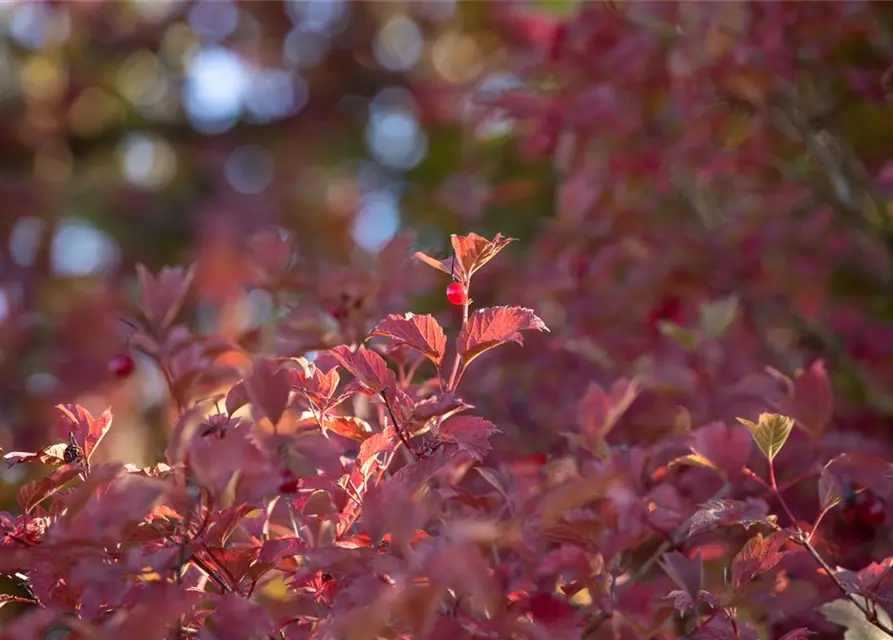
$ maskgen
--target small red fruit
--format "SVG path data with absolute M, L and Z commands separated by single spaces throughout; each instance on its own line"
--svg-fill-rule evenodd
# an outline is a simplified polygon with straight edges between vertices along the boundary
M 133 358 L 129 355 L 125 353 L 115 355 L 109 362 L 108 365 L 109 372 L 116 377 L 121 378 L 125 378 L 129 376 L 133 373 L 135 366 Z
M 449 302 L 454 305 L 462 305 L 466 304 L 468 298 L 466 289 L 462 283 L 453 281 L 446 287 L 446 296 Z
M 868 526 L 877 526 L 883 524 L 885 520 L 885 514 L 884 503 L 875 495 L 865 490 L 859 497 L 856 504 L 856 515 L 861 522 Z

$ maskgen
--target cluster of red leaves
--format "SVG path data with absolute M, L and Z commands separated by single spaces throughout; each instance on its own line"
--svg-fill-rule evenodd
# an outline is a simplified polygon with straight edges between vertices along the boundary
M 0 636 L 18 640 L 65 629 L 71 638 L 417 638 L 594 638 L 610 627 L 620 637 L 667 637 L 672 629 L 691 638 L 757 638 L 755 627 L 736 613 L 756 593 L 782 603 L 789 595 L 779 586 L 769 592 L 753 591 L 774 571 L 815 561 L 809 583 L 839 585 L 850 601 L 826 593 L 829 621 L 849 602 L 876 631 L 890 629 L 882 612 L 892 596 L 886 585 L 892 558 L 857 572 L 831 568 L 824 559 L 819 525 L 824 515 L 865 487 L 890 495 L 891 464 L 867 454 L 847 454 L 779 486 L 774 463 L 796 424 L 812 433 L 828 419 L 814 404 L 788 404 L 792 418 L 770 413 L 734 428 L 715 423 L 692 431 L 688 454 L 667 446 L 619 448 L 608 445 L 608 436 L 640 394 L 638 382 L 620 379 L 608 391 L 593 383 L 580 401 L 579 429 L 572 438 L 580 454 L 501 462 L 491 456 L 495 424 L 469 412 L 473 407 L 459 396 L 459 384 L 472 362 L 496 346 L 523 341 L 522 331 L 549 331 L 533 310 L 502 305 L 472 311 L 466 298 L 452 354 L 443 327 L 431 315 L 390 315 L 371 327 L 364 344 L 331 346 L 311 361 L 304 357 L 254 357 L 242 376 L 220 393 L 181 409 L 162 462 L 144 469 L 116 462 L 90 463 L 113 421 L 110 410 L 96 418 L 80 405 L 60 405 L 59 442 L 34 453 L 5 453 L 7 466 L 36 463 L 55 467 L 49 474 L 19 489 L 20 515 L 1 513 L 0 571 L 16 578 L 24 595 L 4 595 L 3 601 L 31 604 Z M 192 349 L 194 364 L 237 345 L 189 334 L 173 323 L 189 291 L 190 271 L 167 270 L 157 277 L 141 271 L 143 312 L 134 342 L 164 367 L 174 402 L 210 379 L 175 366 L 179 354 Z M 473 235 L 452 237 L 453 256 L 443 262 L 417 252 L 415 258 L 453 277 L 469 291 L 473 276 L 510 241 Z M 760 529 L 742 542 L 720 587 L 703 573 L 721 529 Z M 688 504 L 674 484 L 684 468 L 701 467 L 722 481 L 718 496 L 700 505 Z M 820 512 L 811 525 L 793 518 L 782 494 L 807 479 L 817 479 Z M 818 364 L 790 384 L 825 389 L 824 370 Z M 769 465 L 765 478 L 750 467 L 753 441 Z M 805 638 L 811 632 L 800 626 L 784 638 Z
M 163 462 L 145 469 L 91 459 L 112 421 L 108 411 L 96 419 L 80 406 L 60 406 L 59 441 L 33 453 L 6 453 L 7 464 L 51 464 L 50 474 L 19 489 L 20 514 L 1 515 L 0 571 L 18 581 L 19 593 L 1 599 L 30 606 L 0 634 L 4 640 L 67 634 L 68 638 L 517 638 L 708 639 L 839 637 L 841 626 L 855 637 L 893 637 L 893 559 L 883 507 L 893 496 L 893 473 L 883 441 L 836 429 L 840 416 L 824 362 L 798 353 L 800 367 L 780 364 L 788 309 L 843 336 L 842 350 L 883 342 L 888 331 L 827 296 L 833 259 L 816 259 L 814 242 L 833 235 L 832 258 L 856 251 L 860 270 L 888 271 L 876 243 L 836 221 L 801 180 L 765 163 L 798 167 L 790 142 L 769 134 L 773 108 L 789 116 L 803 139 L 812 139 L 813 113 L 791 98 L 802 86 L 788 83 L 806 61 L 829 54 L 844 38 L 871 32 L 857 12 L 839 5 L 716 5 L 698 14 L 683 5 L 584 3 L 578 16 L 562 24 L 525 23 L 520 30 L 542 50 L 552 76 L 539 92 L 505 94 L 491 105 L 512 114 L 527 134 L 526 152 L 551 155 L 563 174 L 555 218 L 500 292 L 537 309 L 556 332 L 529 350 L 493 348 L 547 331 L 545 322 L 524 305 L 472 308 L 472 295 L 487 295 L 488 264 L 511 239 L 453 236 L 451 258 L 414 257 L 450 278 L 447 301 L 461 308 L 462 320 L 449 349 L 444 323 L 431 315 L 393 314 L 407 279 L 407 239 L 396 238 L 367 270 L 329 270 L 315 278 L 293 259 L 291 239 L 261 233 L 248 245 L 239 285 L 272 292 L 279 306 L 276 322 L 247 336 L 199 335 L 177 321 L 196 278 L 211 278 L 204 266 L 138 272 L 143 300 L 129 346 L 151 358 L 166 377 L 176 418 Z M 520 441 L 497 447 L 499 433 L 518 426 L 485 419 L 497 415 L 552 436 L 530 454 Z M 877 348 L 864 358 L 877 379 L 891 370 Z M 828 165 L 810 158 L 806 176 L 817 180 Z M 642 100 L 643 91 L 657 85 L 663 99 Z M 870 549 L 876 557 L 853 561 L 858 548 Z M 309 288 L 322 308 L 302 303 Z M 873 386 L 864 395 L 883 401 Z

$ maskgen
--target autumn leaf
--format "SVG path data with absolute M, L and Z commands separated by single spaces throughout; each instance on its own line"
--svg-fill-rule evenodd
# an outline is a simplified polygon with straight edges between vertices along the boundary
M 818 491 L 820 508 L 823 512 L 832 508 L 841 502 L 843 498 L 843 488 L 839 480 L 826 468 L 824 467 L 818 481 Z
M 444 354 L 446 339 L 443 330 L 434 317 L 430 315 L 417 315 L 408 312 L 405 316 L 391 314 L 377 324 L 370 333 L 370 336 L 383 336 L 391 338 L 396 345 L 407 345 L 417 350 L 430 359 L 435 365 L 439 367 Z
M 420 261 L 448 275 L 453 274 L 462 277 L 457 270 L 462 268 L 457 264 L 455 268 L 453 266 L 453 258 L 451 257 L 441 261 L 434 258 L 422 252 L 418 251 L 413 254 L 412 258 Z
M 341 436 L 360 441 L 368 439 L 373 433 L 370 425 L 364 420 L 360 418 L 351 416 L 326 416 L 323 422 L 324 429 L 331 431 Z
M 748 430 L 740 426 L 728 427 L 721 422 L 714 422 L 698 428 L 691 433 L 692 440 L 691 449 L 693 453 L 706 459 L 725 477 L 734 479 L 741 474 L 743 468 L 747 463 L 750 457 L 752 449 L 752 439 Z
M 225 399 L 225 407 L 228 415 L 232 416 L 236 411 L 250 402 L 250 400 L 244 379 L 233 385 L 227 393 Z
M 93 452 L 110 428 L 112 420 L 110 409 L 106 409 L 99 418 L 94 418 L 84 407 L 74 404 L 56 406 L 66 417 L 59 424 L 59 436 L 67 439 L 68 432 L 73 433 L 77 443 L 83 450 L 88 461 L 92 458 Z
M 141 297 L 141 310 L 152 328 L 160 333 L 167 329 L 174 321 L 182 306 L 188 291 L 194 279 L 196 269 L 194 264 L 185 270 L 181 267 L 164 267 L 157 276 L 153 276 L 143 264 L 137 264 L 137 271 Z
M 789 533 L 786 529 L 772 533 L 768 538 L 759 533 L 749 540 L 732 561 L 732 574 L 733 584 L 736 588 L 748 582 L 760 574 L 772 569 L 782 558 L 785 554 L 780 552 L 781 547 L 789 540 Z
M 266 416 L 274 426 L 277 425 L 286 409 L 291 391 L 291 384 L 287 373 L 276 360 L 267 358 L 260 358 L 255 363 L 254 369 L 251 375 L 245 379 L 245 387 L 252 404 Z
M 769 461 L 774 460 L 789 436 L 793 426 L 793 419 L 779 414 L 762 413 L 759 417 L 757 424 L 745 419 L 739 418 L 737 419 L 749 429 L 754 440 Z
M 7 468 L 11 468 L 22 463 L 36 463 L 49 464 L 58 466 L 64 464 L 64 453 L 69 444 L 63 443 L 58 443 L 44 448 L 37 452 L 8 452 L 3 457 L 7 464 Z
M 291 385 L 297 390 L 304 394 L 323 411 L 331 405 L 331 399 L 340 381 L 340 376 L 337 365 L 324 372 L 313 363 L 302 357 L 287 362 Z
M 60 489 L 68 482 L 79 475 L 83 471 L 78 465 L 64 465 L 41 479 L 28 483 L 21 487 L 18 494 L 18 504 L 24 513 L 28 513 L 37 505 Z
M 508 342 L 513 342 L 523 345 L 522 330 L 550 331 L 544 323 L 532 310 L 520 307 L 499 306 L 480 309 L 471 314 L 466 324 L 458 335 L 458 351 L 466 367 L 475 358 L 490 349 Z
M 490 444 L 489 439 L 492 435 L 499 432 L 494 424 L 480 417 L 463 415 L 458 415 L 450 418 L 441 424 L 438 434 L 438 438 L 444 441 L 454 443 L 463 451 L 468 453 L 477 460 L 481 461 L 492 448 Z
M 788 632 L 779 639 L 781 640 L 807 640 L 810 636 L 817 635 L 816 633 L 804 627 L 799 627 L 801 628 L 794 629 Z
M 699 551 L 691 560 L 678 551 L 673 551 L 664 554 L 659 563 L 669 577 L 693 599 L 700 593 L 703 582 L 703 562 Z
M 375 394 L 380 394 L 384 389 L 396 386 L 396 378 L 393 372 L 389 370 L 385 361 L 379 354 L 361 345 L 354 351 L 344 345 L 331 349 L 327 352 L 346 370 L 356 377 L 358 382 Z
M 594 437 L 605 438 L 637 397 L 639 391 L 636 381 L 623 378 L 614 382 L 608 393 L 596 382 L 591 382 L 579 405 L 578 412 L 580 424 L 584 432 Z
M 471 233 L 465 236 L 451 235 L 451 243 L 457 260 L 465 275 L 463 280 L 467 281 L 478 270 L 493 258 L 506 246 L 517 239 L 505 237 L 498 233 L 491 241 L 475 233 Z
M 689 529 L 689 536 L 693 536 L 701 532 L 720 526 L 743 525 L 746 529 L 753 525 L 767 520 L 769 508 L 767 503 L 762 500 L 748 497 L 744 501 L 728 500 L 723 499 L 710 501 L 702 505 L 692 517 Z
M 674 607 L 680 615 L 685 615 L 694 608 L 694 602 L 691 595 L 684 590 L 674 590 L 667 594 L 664 599 L 674 599 Z M 718 602 L 717 597 L 705 590 L 698 591 L 698 601 L 706 603 L 711 607 L 715 608 Z
M 851 591 L 885 606 L 893 606 L 893 557 L 889 557 L 880 562 L 873 562 L 857 572 L 846 570 L 838 570 L 837 575 L 838 579 Z

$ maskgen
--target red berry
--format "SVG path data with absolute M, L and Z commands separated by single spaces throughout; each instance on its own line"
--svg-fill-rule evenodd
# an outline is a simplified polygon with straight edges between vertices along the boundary
M 883 502 L 874 495 L 866 491 L 860 495 L 856 505 L 856 515 L 863 524 L 870 526 L 877 526 L 881 524 L 885 521 L 885 511 Z
M 135 366 L 133 358 L 129 355 L 125 353 L 115 355 L 109 362 L 108 365 L 109 372 L 116 377 L 121 378 L 125 378 L 129 376 L 133 373 Z
M 298 488 L 298 477 L 289 469 L 284 469 L 281 474 L 281 483 L 278 490 L 282 493 L 287 494 L 297 493 Z
M 447 286 L 446 295 L 449 302 L 454 305 L 462 305 L 466 304 L 468 298 L 467 295 L 467 291 L 462 283 L 453 281 Z

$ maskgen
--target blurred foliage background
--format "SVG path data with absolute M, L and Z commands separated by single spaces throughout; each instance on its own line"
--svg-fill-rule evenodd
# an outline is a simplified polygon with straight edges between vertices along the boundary
M 108 374 L 109 360 L 126 349 L 130 328 L 118 318 L 139 301 L 134 266 L 143 262 L 153 273 L 165 265 L 201 263 L 188 323 L 195 331 L 241 333 L 270 321 L 273 302 L 264 292 L 237 289 L 245 275 L 244 240 L 261 229 L 278 228 L 293 234 L 305 289 L 328 311 L 402 231 L 412 231 L 414 248 L 445 257 L 450 233 L 503 234 L 521 239 L 478 278 L 477 304 L 519 303 L 536 308 L 554 331 L 530 350 L 506 352 L 502 373 L 481 374 L 468 392 L 508 435 L 572 424 L 586 383 L 645 372 L 665 386 L 685 387 L 694 420 L 725 419 L 740 406 L 714 399 L 715 391 L 771 364 L 789 373 L 819 356 L 870 367 L 834 366 L 835 384 L 889 419 L 893 305 L 889 305 L 892 236 L 889 210 L 890 78 L 883 79 L 891 57 L 889 5 L 880 3 L 687 3 L 290 0 L 286 1 L 136 0 L 124 2 L 7 2 L 0 4 L 0 241 L 0 447 L 34 450 L 46 444 L 57 419 L 54 403 L 78 401 L 96 413 L 113 404 L 115 421 L 105 453 L 143 465 L 158 459 L 159 440 L 170 426 L 164 378 L 141 358 L 134 376 L 123 381 Z M 678 345 L 688 334 L 659 335 L 657 321 L 689 322 L 705 300 L 738 294 L 747 326 L 704 353 Z M 452 318 L 443 301 L 443 278 L 397 260 L 386 273 L 409 299 L 385 297 L 365 309 L 364 322 L 407 310 Z M 652 422 L 664 429 L 682 391 L 653 407 Z M 823 324 L 820 331 L 805 331 L 791 319 L 791 308 Z M 570 55 L 559 52 L 562 20 L 570 32 Z M 20 470 L 5 471 L 7 498 Z M 827 332 L 848 332 L 845 339 L 829 341 Z
M 55 417 L 51 405 L 89 391 L 88 403 L 115 402 L 117 455 L 146 462 L 142 415 L 164 394 L 163 382 L 146 366 L 126 386 L 109 379 L 105 363 L 124 347 L 128 328 L 115 320 L 116 308 L 136 300 L 134 265 L 142 262 L 151 270 L 200 258 L 215 265 L 217 279 L 226 281 L 229 254 L 247 234 L 273 225 L 294 232 L 302 259 L 318 264 L 347 264 L 359 253 L 375 254 L 402 229 L 413 229 L 420 247 L 445 252 L 449 233 L 471 230 L 529 236 L 551 205 L 549 164 L 520 158 L 503 141 L 513 127 L 508 119 L 474 125 L 474 93 L 517 85 L 501 25 L 514 6 L 479 2 L 348 2 L 344 0 L 261 2 L 149 0 L 126 2 L 6 2 L 0 6 L 0 197 L 3 201 L 0 322 L 13 316 L 23 322 L 1 324 L 0 446 L 39 447 Z M 263 315 L 264 300 L 247 299 L 246 316 Z M 503 197 L 493 197 L 483 180 L 508 183 Z M 548 3 L 547 10 L 559 14 L 569 9 L 562 3 Z

